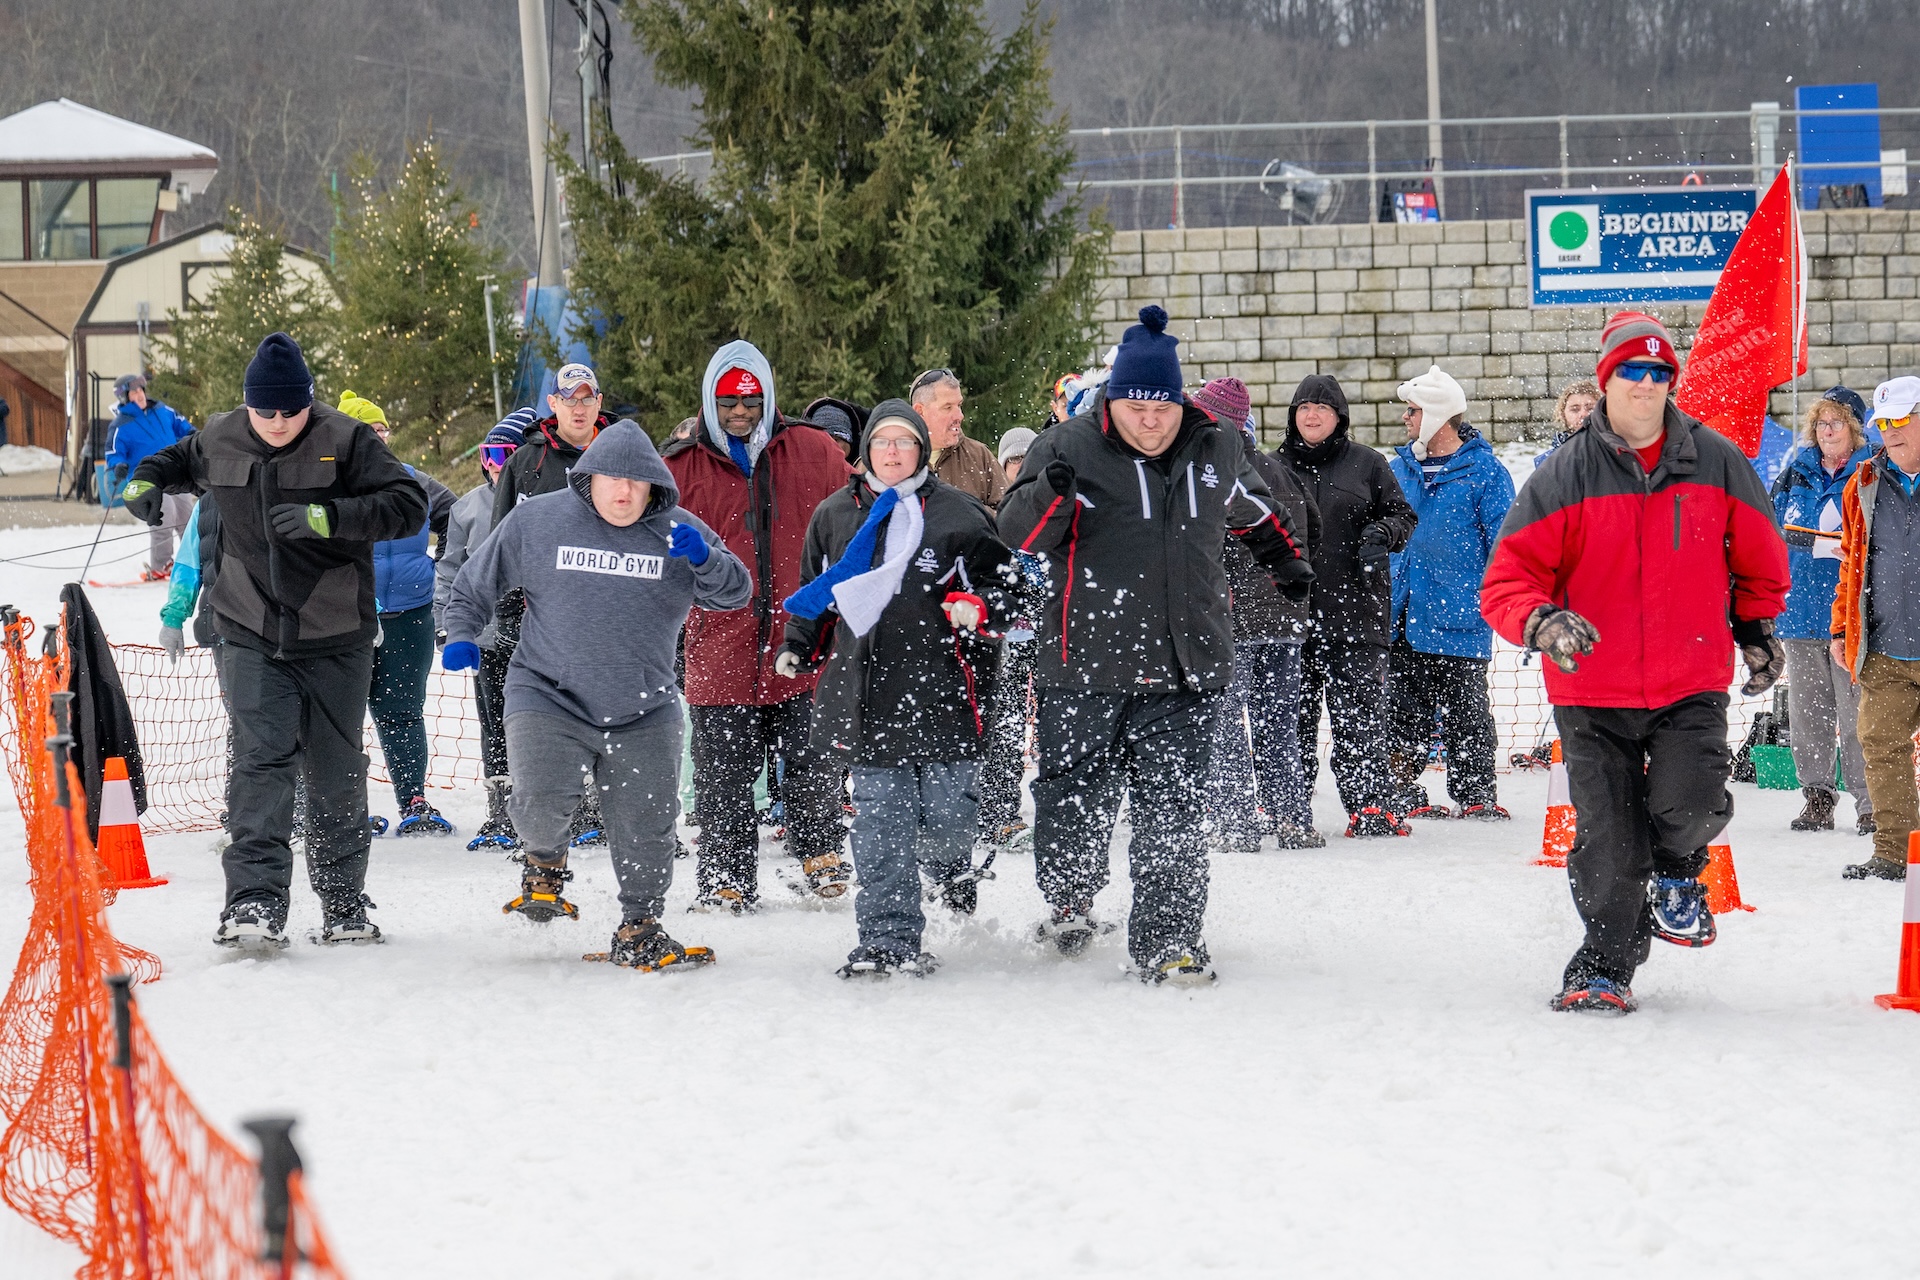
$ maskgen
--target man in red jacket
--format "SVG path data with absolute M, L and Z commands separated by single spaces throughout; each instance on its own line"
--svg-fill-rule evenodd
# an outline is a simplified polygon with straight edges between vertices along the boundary
M 754 591 L 746 607 L 728 611 L 693 610 L 685 631 L 685 695 L 690 708 L 697 811 L 701 826 L 697 871 L 698 905 L 741 912 L 758 901 L 758 824 L 753 787 L 771 752 L 780 760 L 778 787 L 793 852 L 814 892 L 825 898 L 844 894 L 850 874 L 840 855 L 844 788 L 841 766 L 809 746 L 814 675 L 781 676 L 773 666 L 788 620 L 781 602 L 798 590 L 805 537 L 814 508 L 844 485 L 851 470 L 841 447 L 827 432 L 777 413 L 770 362 L 753 344 L 736 340 L 715 352 L 703 378 L 701 420 L 690 438 L 673 441 L 662 454 L 680 489 L 680 504 L 713 528 L 752 574 Z
M 1673 407 L 1669 396 L 1680 365 L 1667 329 L 1652 316 L 1623 311 L 1604 328 L 1597 376 L 1605 398 L 1577 434 L 1550 456 L 1521 491 L 1503 526 L 1482 586 L 1481 613 L 1502 636 L 1551 658 L 1545 681 L 1563 743 L 1578 831 L 1568 862 L 1573 898 L 1587 928 L 1584 942 L 1567 967 L 1555 1009 L 1625 1014 L 1635 1007 L 1629 984 L 1655 936 L 1683 946 L 1708 946 L 1716 932 L 1698 876 L 1707 863 L 1706 845 L 1731 819 L 1727 715 L 1736 643 L 1750 671 L 1742 692 L 1750 697 L 1772 686 L 1784 669 L 1784 650 L 1771 631 L 1789 586 L 1787 552 L 1755 470 L 1734 444 Z

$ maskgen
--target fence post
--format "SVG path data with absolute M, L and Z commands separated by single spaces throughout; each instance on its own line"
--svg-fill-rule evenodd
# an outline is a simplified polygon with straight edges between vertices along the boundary
M 241 1125 L 260 1145 L 260 1171 L 262 1206 L 263 1260 L 279 1265 L 280 1274 L 289 1274 L 297 1252 L 297 1242 L 290 1237 L 290 1200 L 288 1181 L 292 1174 L 302 1168 L 302 1162 L 290 1135 L 296 1122 L 293 1117 L 267 1116 L 245 1121 Z
M 1559 117 L 1558 125 L 1559 137 L 1559 155 L 1561 174 L 1560 187 L 1565 188 L 1570 185 L 1570 163 L 1568 139 L 1568 117 L 1564 114 Z
M 1370 119 L 1367 123 L 1368 185 L 1368 222 L 1378 219 L 1377 164 L 1377 122 Z
M 130 1149 L 129 1169 L 138 1237 L 140 1276 L 145 1277 L 152 1275 L 150 1255 L 150 1227 L 133 1074 L 131 1018 L 131 975 L 119 971 L 106 977 L 111 993 L 115 1049 L 111 1064 L 122 1075 L 120 1104 L 124 1107 L 123 1130 Z

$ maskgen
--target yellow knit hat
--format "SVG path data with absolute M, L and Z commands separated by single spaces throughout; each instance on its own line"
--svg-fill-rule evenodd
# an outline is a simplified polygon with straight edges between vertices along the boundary
M 374 424 L 389 425 L 385 413 L 377 404 L 358 395 L 351 390 L 345 390 L 337 407 L 340 411 L 357 420 L 370 425 Z

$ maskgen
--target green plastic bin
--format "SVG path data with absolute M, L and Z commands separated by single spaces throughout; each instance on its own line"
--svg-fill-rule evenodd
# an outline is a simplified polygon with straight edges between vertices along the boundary
M 1780 746 L 1756 745 L 1749 750 L 1755 770 L 1757 786 L 1762 789 L 1785 790 L 1797 790 L 1800 786 L 1790 748 Z

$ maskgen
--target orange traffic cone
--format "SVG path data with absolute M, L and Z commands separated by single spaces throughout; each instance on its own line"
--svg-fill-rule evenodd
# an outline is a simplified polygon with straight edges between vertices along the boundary
M 109 882 L 101 887 L 115 890 L 159 886 L 167 883 L 166 878 L 154 878 L 150 874 L 134 797 L 124 758 L 108 757 L 104 764 L 97 850 L 107 870 Z
M 1742 901 L 1730 846 L 1726 844 L 1713 844 L 1708 846 L 1709 862 L 1698 878 L 1707 891 L 1707 906 L 1709 911 L 1717 915 L 1733 911 L 1756 911 L 1754 907 Z
M 1920 832 L 1910 833 L 1907 864 L 1908 870 L 1904 900 L 1903 923 L 1896 993 L 1875 996 L 1875 1003 L 1882 1009 L 1920 1011 L 1920 874 L 1914 870 L 1920 862 Z
M 1567 771 L 1563 762 L 1561 742 L 1555 738 L 1551 748 L 1548 805 L 1544 824 L 1541 854 L 1535 865 L 1565 868 L 1576 832 L 1576 815 L 1570 799 L 1570 790 Z

